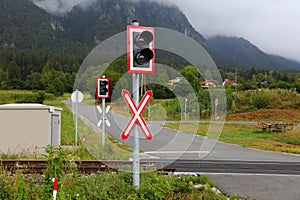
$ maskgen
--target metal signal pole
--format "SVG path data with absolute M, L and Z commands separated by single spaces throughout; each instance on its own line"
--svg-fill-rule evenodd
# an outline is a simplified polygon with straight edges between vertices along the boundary
M 140 147 L 139 142 L 139 130 L 138 126 L 135 126 L 133 132 L 134 130 L 133 147 L 133 186 L 137 187 L 138 189 L 140 186 L 140 168 L 139 151 Z M 132 83 L 133 95 L 133 99 L 136 105 L 140 104 L 139 103 L 139 74 L 133 74 L 132 77 Z M 134 21 L 133 20 L 132 25 L 139 26 L 139 22 L 138 21 Z

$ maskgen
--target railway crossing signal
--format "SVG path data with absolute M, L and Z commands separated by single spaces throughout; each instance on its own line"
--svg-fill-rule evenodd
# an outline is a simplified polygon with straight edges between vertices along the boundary
M 110 80 L 109 78 L 105 78 L 101 77 L 103 78 L 97 78 L 97 82 L 96 89 L 97 92 L 96 97 L 99 98 L 109 98 L 110 96 Z
M 154 50 L 154 28 L 152 27 L 134 26 L 136 25 L 128 25 L 127 28 L 127 61 L 128 71 L 129 73 L 148 74 L 153 74 L 154 72 L 155 55 Z
M 100 119 L 97 125 L 99 127 L 100 127 L 102 123 L 102 148 L 104 148 L 105 142 L 105 124 L 109 127 L 110 127 L 110 123 L 105 116 L 105 114 L 109 111 L 110 107 L 108 107 L 105 109 L 105 100 L 106 98 L 110 98 L 110 80 L 109 78 L 105 78 L 105 74 L 104 76 L 103 74 L 101 78 L 97 78 L 96 91 L 96 98 L 102 98 L 102 110 L 99 105 L 98 107 L 97 105 L 97 109 L 100 113 L 101 114 L 102 112 L 102 119 Z M 103 111 L 105 110 L 105 112 Z
M 146 139 L 150 140 L 152 139 L 152 135 L 147 124 L 142 115 L 143 112 L 147 105 L 151 99 L 153 95 L 152 91 L 147 91 L 138 106 L 135 104 L 128 90 L 122 90 L 122 95 L 124 99 L 129 107 L 133 115 L 130 119 L 124 130 L 121 135 L 122 140 L 126 140 L 129 136 L 137 122 L 144 134 L 146 138 Z
M 152 135 L 142 115 L 142 114 L 148 103 L 152 97 L 152 91 L 147 91 L 144 96 L 141 102 L 139 102 L 139 74 L 154 74 L 155 53 L 154 52 L 154 27 L 145 27 L 139 26 L 139 20 L 133 20 L 131 25 L 127 25 L 127 68 L 129 73 L 133 73 L 132 77 L 133 99 L 127 90 L 122 90 L 122 95 L 130 109 L 133 115 L 121 135 L 122 140 L 127 139 L 134 128 L 133 135 L 133 185 L 138 188 L 140 184 L 140 176 L 139 143 L 139 131 L 137 127 L 135 127 L 136 123 L 140 126 L 147 140 L 152 140 Z

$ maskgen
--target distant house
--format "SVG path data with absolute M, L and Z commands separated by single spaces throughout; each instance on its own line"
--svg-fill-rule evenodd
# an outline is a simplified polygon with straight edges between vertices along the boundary
M 227 79 L 225 79 L 222 84 L 222 86 L 226 87 L 229 86 L 234 85 L 232 86 L 237 85 L 237 81 L 235 80 L 231 80 L 231 81 Z
M 268 85 L 270 83 L 267 81 L 263 81 L 261 82 L 257 82 L 257 86 L 259 86 L 264 87 Z
M 214 81 L 210 80 L 206 80 L 200 83 L 201 87 L 208 88 L 215 88 L 217 85 Z
M 173 85 L 181 81 L 182 77 L 175 77 L 175 79 L 172 79 L 168 81 L 169 86 L 170 85 Z

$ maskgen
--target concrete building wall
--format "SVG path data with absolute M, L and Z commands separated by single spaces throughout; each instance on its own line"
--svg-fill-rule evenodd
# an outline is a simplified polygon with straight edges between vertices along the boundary
M 0 105 L 0 151 L 5 152 L 19 152 L 23 150 L 30 149 L 37 147 L 44 147 L 49 144 L 51 144 L 52 120 L 52 115 L 56 115 L 59 116 L 59 120 L 61 123 L 61 109 L 43 105 L 39 104 L 9 104 L 5 105 Z M 59 144 L 60 144 L 60 122 L 59 125 L 58 134 Z

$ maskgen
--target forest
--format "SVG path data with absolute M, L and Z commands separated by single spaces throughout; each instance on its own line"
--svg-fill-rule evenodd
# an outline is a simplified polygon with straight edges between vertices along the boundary
M 44 90 L 49 93 L 59 96 L 66 92 L 72 92 L 77 72 L 81 65 L 85 57 L 84 53 L 79 54 L 63 53 L 52 53 L 40 51 L 2 51 L 0 54 L 0 90 L 7 90 L 15 89 L 24 90 L 31 90 L 33 91 Z M 242 90 L 258 89 L 262 87 L 287 89 L 294 89 L 300 94 L 300 72 L 294 71 L 281 71 L 250 68 L 245 69 L 241 68 L 225 68 L 219 67 L 220 72 L 223 79 L 235 80 L 237 84 L 235 89 Z M 195 68 L 188 65 L 180 64 L 170 61 L 157 61 L 177 69 L 192 85 L 195 91 L 199 91 L 200 87 L 200 82 L 205 81 L 200 77 L 195 75 Z M 119 78 L 125 74 L 127 69 L 125 56 L 114 61 L 106 71 L 112 80 L 112 89 Z M 172 97 L 172 92 L 164 89 L 163 83 L 161 86 L 157 85 L 147 85 L 150 89 L 163 91 L 165 92 L 157 92 L 155 98 L 160 99 L 164 99 Z M 171 79 L 175 79 L 169 72 L 161 79 L 166 83 Z M 94 73 L 95 78 L 100 75 Z

